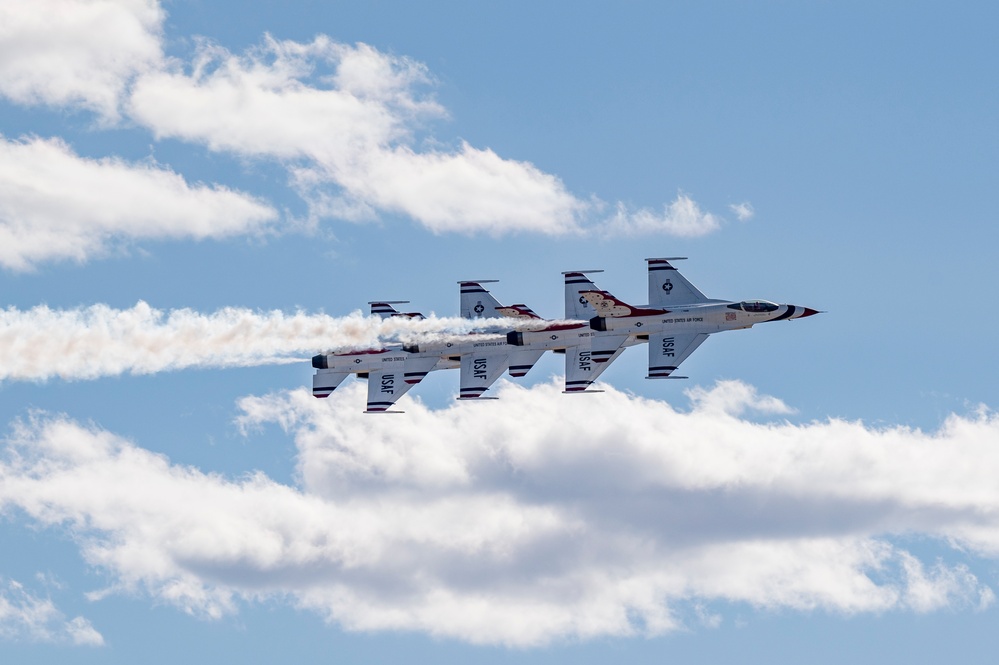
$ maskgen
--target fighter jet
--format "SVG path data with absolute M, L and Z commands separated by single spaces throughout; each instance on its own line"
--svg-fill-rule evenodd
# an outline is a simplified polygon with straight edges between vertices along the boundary
M 544 350 L 514 348 L 508 345 L 505 334 L 474 333 L 443 340 L 437 340 L 404 346 L 404 350 L 418 354 L 435 354 L 459 363 L 459 400 L 496 399 L 482 396 L 507 369 L 513 377 L 523 377 L 543 354 Z M 462 317 L 470 319 L 500 317 L 524 320 L 542 320 L 524 303 L 503 307 L 483 285 L 497 280 L 467 280 L 459 282 L 459 310 Z
M 594 331 L 586 322 L 598 313 L 581 294 L 598 289 L 586 274 L 601 272 L 602 270 L 564 271 L 565 293 L 565 316 L 563 321 L 552 321 L 534 330 L 512 331 L 506 336 L 509 344 L 527 349 L 551 350 L 565 355 L 564 393 L 603 392 L 588 388 L 609 364 L 620 355 L 623 349 L 644 342 L 639 336 L 626 333 L 616 334 Z
M 437 354 L 414 354 L 406 352 L 401 345 L 390 345 L 370 349 L 352 350 L 317 355 L 312 358 L 312 366 L 317 370 L 313 378 L 313 395 L 318 398 L 327 398 L 351 373 L 368 380 L 368 392 L 366 413 L 402 413 L 390 410 L 399 398 L 420 382 L 430 371 L 447 366 Z M 372 314 L 385 318 L 400 316 L 422 319 L 422 314 L 417 312 L 403 313 L 396 310 L 392 305 L 409 301 L 374 301 L 369 303 Z
M 495 280 L 460 281 L 460 311 L 464 318 L 489 318 L 497 315 L 536 323 L 526 328 L 519 326 L 505 335 L 489 334 L 456 335 L 443 340 L 317 355 L 312 360 L 317 371 L 313 381 L 313 395 L 326 398 L 351 372 L 369 380 L 367 413 L 388 412 L 398 399 L 433 370 L 459 367 L 460 374 L 459 400 L 486 399 L 482 396 L 507 368 L 513 377 L 523 376 L 547 350 L 566 354 L 565 393 L 599 392 L 589 387 L 626 347 L 649 343 L 649 379 L 684 378 L 672 374 L 709 335 L 720 331 L 749 328 L 763 322 L 800 319 L 820 312 L 810 308 L 793 305 L 780 305 L 764 300 L 732 301 L 707 298 L 670 263 L 684 257 L 648 258 L 649 305 L 635 307 L 596 287 L 586 274 L 602 271 L 573 271 L 565 273 L 565 320 L 555 321 L 542 319 L 523 303 L 504 307 L 481 285 Z M 392 306 L 400 301 L 372 301 L 372 313 L 383 317 L 400 316 L 418 317 L 420 313 L 400 313 Z
M 544 320 L 525 304 L 501 305 L 481 284 L 497 280 L 459 281 L 460 293 L 460 308 L 461 316 L 468 318 L 494 317 L 498 315 L 502 317 L 523 321 L 533 321 L 540 322 Z M 518 349 L 506 349 L 508 356 L 508 369 L 510 376 L 517 378 L 525 376 L 541 357 L 545 350 Z
M 591 290 L 580 293 L 598 314 L 590 319 L 590 328 L 613 336 L 636 335 L 649 340 L 649 379 L 687 378 L 673 376 L 679 365 L 697 349 L 711 334 L 723 331 L 749 328 L 759 323 L 803 318 L 819 313 L 816 309 L 788 304 L 778 304 L 764 300 L 730 301 L 707 298 L 670 263 L 686 257 L 648 258 L 649 306 L 633 307 L 605 291 Z
M 669 263 L 685 257 L 648 258 L 649 305 L 638 307 L 629 305 L 606 291 L 598 289 L 586 275 L 595 271 L 565 272 L 566 319 L 589 319 L 589 326 L 567 322 L 536 331 L 513 331 L 508 334 L 509 344 L 529 348 L 544 348 L 566 353 L 565 393 L 594 392 L 588 388 L 596 379 L 627 347 L 647 342 L 649 346 L 649 379 L 686 378 L 672 375 L 679 366 L 712 333 L 728 330 L 748 328 L 760 322 L 798 319 L 818 313 L 815 309 L 792 305 L 781 305 L 761 300 L 737 302 L 707 298 Z
M 351 373 L 368 380 L 368 396 L 366 413 L 402 413 L 390 410 L 397 400 L 434 370 L 458 368 L 460 377 L 459 400 L 492 399 L 481 395 L 509 368 L 511 376 L 524 376 L 544 352 L 509 347 L 504 334 L 472 333 L 416 343 L 320 354 L 313 357 L 312 365 L 317 370 L 313 378 L 313 395 L 318 398 L 328 397 Z M 516 319 L 541 319 L 523 303 L 504 308 L 481 284 L 496 280 L 483 280 L 479 282 L 461 282 L 460 311 L 465 318 L 490 318 L 499 316 Z M 424 318 L 420 312 L 400 312 L 393 306 L 409 301 L 371 301 L 371 313 L 384 319 L 395 317 Z

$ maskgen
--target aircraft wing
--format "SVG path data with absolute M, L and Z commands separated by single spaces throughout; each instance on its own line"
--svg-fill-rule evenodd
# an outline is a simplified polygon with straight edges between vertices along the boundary
M 657 333 L 649 336 L 649 375 L 645 378 L 652 379 L 663 379 L 670 378 L 672 374 L 684 360 L 692 354 L 709 335 L 705 333 L 683 333 L 679 334 L 669 333 Z M 685 377 L 672 377 L 676 378 L 687 378 Z
M 398 399 L 421 381 L 435 366 L 439 359 L 435 357 L 418 357 L 406 360 L 401 369 L 381 370 L 370 372 L 368 376 L 368 384 L 367 413 L 382 413 L 386 412 L 399 413 L 388 411 L 396 403 Z
M 479 399 L 510 365 L 511 353 L 504 351 L 492 353 L 470 353 L 461 356 L 460 365 L 460 386 L 459 399 Z
M 408 358 L 405 363 L 403 373 L 404 382 L 410 386 L 414 386 L 424 379 L 429 372 L 435 369 L 441 359 L 433 355 L 429 357 L 424 357 Z
M 368 375 L 368 389 L 366 413 L 400 413 L 388 411 L 401 396 L 405 394 L 416 383 L 410 383 L 404 380 L 404 372 L 399 369 L 371 371 Z
M 313 395 L 318 398 L 325 398 L 329 396 L 349 374 L 348 372 L 337 371 L 326 369 L 318 369 L 313 378 Z
M 524 349 L 519 349 L 510 353 L 509 370 L 510 377 L 523 377 L 535 364 L 543 355 L 545 351 L 540 351 Z
M 566 354 L 565 393 L 584 392 L 597 378 L 622 352 L 629 335 L 594 335 L 589 345 L 584 344 L 568 348 Z

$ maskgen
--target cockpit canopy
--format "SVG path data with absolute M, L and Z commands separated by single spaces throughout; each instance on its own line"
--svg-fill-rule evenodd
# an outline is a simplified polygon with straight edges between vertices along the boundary
M 734 303 L 727 306 L 728 308 L 753 313 L 763 313 L 776 311 L 780 306 L 776 304 L 768 301 L 758 300 L 753 301 L 745 301 L 738 303 Z

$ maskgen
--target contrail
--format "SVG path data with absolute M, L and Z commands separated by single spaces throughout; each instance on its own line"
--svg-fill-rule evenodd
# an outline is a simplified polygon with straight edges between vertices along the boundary
M 159 310 L 142 301 L 128 309 L 116 309 L 100 304 L 65 311 L 41 306 L 22 311 L 12 307 L 0 311 L 0 380 L 38 381 L 53 378 L 77 380 L 124 374 L 145 374 L 191 367 L 235 367 L 297 362 L 302 355 L 331 350 L 374 346 L 389 340 L 449 335 L 499 328 L 507 330 L 527 324 L 509 319 L 467 319 L 431 316 L 421 320 L 398 317 L 383 320 L 356 312 L 340 317 L 303 312 L 261 311 L 230 307 L 206 314 L 187 309 Z

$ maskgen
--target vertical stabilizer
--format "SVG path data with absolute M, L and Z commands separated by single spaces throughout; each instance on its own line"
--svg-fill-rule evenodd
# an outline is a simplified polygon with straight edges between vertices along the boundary
M 459 282 L 460 288 L 460 316 L 467 319 L 484 318 L 491 318 L 501 315 L 496 311 L 503 306 L 481 284 L 494 282 L 498 280 L 480 280 L 476 281 L 465 281 Z
M 710 301 L 694 286 L 672 265 L 671 261 L 682 260 L 686 257 L 670 257 L 668 258 L 648 258 L 649 298 L 649 307 L 666 309 L 680 305 L 704 303 Z
M 564 272 L 565 284 L 565 319 L 576 320 L 587 320 L 598 315 L 596 311 L 581 294 L 587 291 L 595 291 L 599 290 L 586 275 L 590 273 L 604 272 L 601 270 L 588 270 L 582 271 Z

